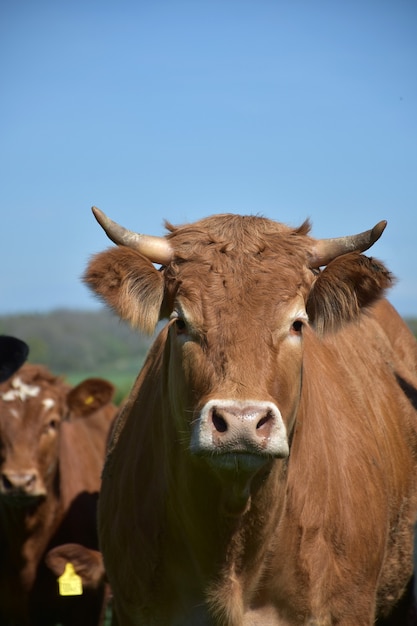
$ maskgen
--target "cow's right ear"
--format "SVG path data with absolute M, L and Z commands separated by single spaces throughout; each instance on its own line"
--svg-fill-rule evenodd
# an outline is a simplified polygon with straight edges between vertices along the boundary
M 83 277 L 83 281 L 109 306 L 123 319 L 129 322 L 133 326 L 152 335 L 158 322 L 164 293 L 164 283 L 163 274 L 157 270 L 151 262 L 139 253 L 124 246 L 112 248 L 98 254 L 92 258 Z

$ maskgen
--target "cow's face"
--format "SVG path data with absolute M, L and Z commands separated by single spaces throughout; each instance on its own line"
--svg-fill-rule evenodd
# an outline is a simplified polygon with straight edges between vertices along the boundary
M 111 403 L 115 388 L 110 382 L 99 378 L 88 378 L 71 388 L 58 377 L 53 375 L 45 367 L 34 365 L 25 365 L 15 377 L 0 386 L 0 498 L 2 502 L 17 506 L 29 506 L 45 498 L 49 492 L 58 494 L 57 470 L 61 454 L 61 444 L 65 437 L 62 432 L 62 421 L 71 422 L 80 419 L 88 419 L 107 407 L 109 425 L 113 412 Z
M 166 301 L 172 301 L 169 335 L 169 391 L 170 403 L 182 441 L 192 454 L 220 471 L 253 470 L 272 458 L 288 456 L 289 450 L 288 436 L 292 430 L 300 395 L 302 366 L 303 326 L 309 322 L 305 306 L 306 294 L 314 277 L 312 273 L 300 271 L 303 279 L 279 289 L 280 279 L 274 271 L 274 260 L 264 255 L 262 260 L 236 259 L 231 263 L 223 259 L 222 271 L 213 270 L 214 264 L 183 263 L 167 268 L 165 279 L 169 294 Z M 270 287 L 275 280 L 276 290 Z
M 234 216 L 215 216 L 194 224 L 176 229 L 170 226 L 169 249 L 162 253 L 158 247 L 158 259 L 167 256 L 159 273 L 145 256 L 124 246 L 96 255 L 88 269 L 84 280 L 124 318 L 142 329 L 152 329 L 159 317 L 170 317 L 164 376 L 168 382 L 167 402 L 175 422 L 178 438 L 195 458 L 224 473 L 238 471 L 251 474 L 270 459 L 286 457 L 301 392 L 304 328 L 308 326 L 323 334 L 358 316 L 362 307 L 372 302 L 390 282 L 389 274 L 381 264 L 355 252 L 330 260 L 340 254 L 340 240 L 331 240 L 330 245 L 323 245 L 308 237 L 308 223 L 296 230 L 261 218 Z M 355 242 L 345 237 L 342 248 L 351 250 Z M 317 269 L 325 259 L 329 264 L 322 273 Z M 360 236 L 360 250 L 364 249 L 364 237 L 376 229 Z M 131 235 L 122 237 L 121 243 L 130 245 Z M 118 232 L 110 238 L 121 240 Z
M 12 505 L 28 505 L 46 496 L 48 489 L 51 489 L 58 461 L 58 451 L 59 431 L 64 408 L 65 393 L 61 384 L 49 385 L 45 386 L 41 380 L 26 382 L 17 374 L 6 385 L 2 385 L 0 393 L 0 496 L 3 502 L 7 502 Z

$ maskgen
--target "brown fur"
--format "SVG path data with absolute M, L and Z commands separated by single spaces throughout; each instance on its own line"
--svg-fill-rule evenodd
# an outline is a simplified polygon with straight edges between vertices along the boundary
M 119 624 L 257 626 L 368 626 L 394 610 L 412 575 L 412 536 L 417 507 L 417 406 L 417 352 L 414 339 L 396 312 L 381 297 L 393 278 L 381 262 L 353 252 L 335 260 L 318 274 L 307 266 L 315 242 L 308 235 L 309 223 L 295 230 L 263 218 L 220 215 L 178 228 L 168 225 L 174 260 L 152 280 L 156 294 L 140 304 L 128 285 L 149 284 L 149 262 L 122 247 L 95 256 L 86 271 L 86 282 L 106 300 L 109 275 L 113 286 L 108 302 L 121 316 L 149 331 L 149 320 L 177 313 L 156 339 L 115 429 L 106 463 L 99 505 L 100 540 Z M 190 452 L 191 438 L 202 408 L 213 399 L 267 401 L 279 407 L 290 440 L 289 458 L 267 458 L 258 470 L 232 471 Z M 309 326 L 303 318 L 303 305 L 310 318 Z M 125 279 L 129 262 L 133 272 Z

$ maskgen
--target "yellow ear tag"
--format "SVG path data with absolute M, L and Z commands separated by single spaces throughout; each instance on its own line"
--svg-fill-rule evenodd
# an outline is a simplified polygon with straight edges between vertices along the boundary
M 82 595 L 83 592 L 82 587 L 82 580 L 80 576 L 76 573 L 72 564 L 68 562 L 65 567 L 65 571 L 58 579 L 59 590 L 59 594 L 63 596 L 69 596 Z
M 95 399 L 94 396 L 91 395 L 87 397 L 84 401 L 85 404 L 88 405 L 92 404 L 93 403 Z

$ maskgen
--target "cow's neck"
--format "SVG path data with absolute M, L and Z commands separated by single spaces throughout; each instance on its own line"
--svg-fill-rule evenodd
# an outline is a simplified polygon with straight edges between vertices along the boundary
M 212 470 L 203 463 L 190 460 L 176 465 L 178 469 L 168 503 L 168 527 L 165 548 L 168 554 L 165 562 L 175 564 L 181 561 L 181 576 L 178 575 L 178 566 L 174 565 L 175 571 L 167 578 L 178 581 L 177 593 L 189 593 L 192 588 L 205 589 L 222 612 L 221 603 L 227 603 L 233 596 L 235 604 L 242 603 L 243 593 L 247 598 L 255 588 L 264 571 L 269 542 L 264 539 L 271 533 L 271 527 L 275 526 L 283 508 L 284 488 L 284 476 L 286 472 L 286 461 L 276 461 L 266 466 L 250 480 L 246 477 L 226 477 L 214 474 Z M 210 590 L 211 581 L 217 579 L 216 589 Z M 273 502 L 269 496 L 271 490 L 275 491 Z

